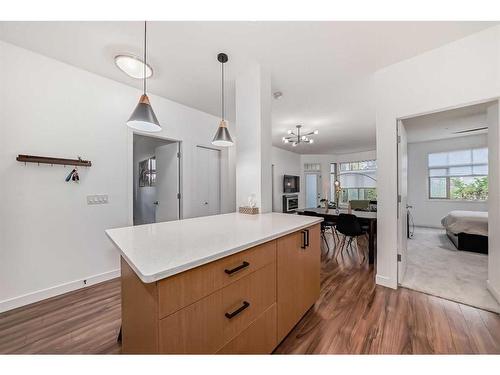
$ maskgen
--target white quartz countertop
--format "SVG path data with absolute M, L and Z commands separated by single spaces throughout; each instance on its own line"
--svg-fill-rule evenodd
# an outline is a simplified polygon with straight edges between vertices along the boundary
M 143 282 L 147 283 L 154 282 L 241 251 L 321 222 L 323 218 L 290 214 L 272 213 L 253 215 L 232 213 L 220 215 L 210 216 L 174 221 L 105 230 L 106 233 L 116 246 L 121 254 Z

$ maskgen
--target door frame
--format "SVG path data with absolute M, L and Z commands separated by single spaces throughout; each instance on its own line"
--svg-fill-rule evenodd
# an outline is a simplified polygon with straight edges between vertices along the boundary
M 398 122 L 420 116 L 456 109 L 458 109 L 484 103 L 494 103 L 496 102 L 500 111 L 500 97 L 495 97 L 491 98 L 487 98 L 470 102 L 454 105 L 442 108 L 435 108 L 435 109 L 394 118 L 396 121 L 396 152 L 398 152 Z M 497 292 L 492 290 L 489 285 L 490 273 L 490 258 L 488 255 L 488 272 L 487 289 L 494 295 L 498 302 L 500 302 L 500 298 L 497 298 Z M 396 165 L 397 187 L 397 194 L 399 194 L 399 165 L 397 161 Z M 394 261 L 396 265 L 396 279 L 398 278 L 399 267 L 397 257 Z M 397 220 L 396 230 L 399 231 L 399 217 L 398 215 Z M 398 254 L 399 241 L 397 241 L 396 254 Z M 396 288 L 401 287 L 397 280 L 396 280 Z M 399 210 L 399 204 L 396 204 L 397 210 L 396 215 Z M 487 203 L 489 211 L 490 203 L 489 199 Z M 499 127 L 498 131 L 500 132 L 500 123 L 496 125 Z M 490 148 L 490 144 L 488 142 L 488 149 Z M 398 156 L 396 160 L 400 160 Z M 489 165 L 489 169 L 493 166 Z M 494 167 L 498 168 L 498 164 Z M 396 195 L 396 203 L 398 198 Z M 488 174 L 489 177 L 490 172 Z
M 201 148 L 213 151 L 217 151 L 218 153 L 218 164 L 219 174 L 218 195 L 219 198 L 218 211 L 220 215 L 222 212 L 222 163 L 221 165 L 222 159 L 222 150 L 213 147 L 197 144 L 196 147 L 197 152 L 196 153 L 196 159 L 198 155 L 198 148 Z
M 401 192 L 401 187 L 402 177 L 400 173 L 401 151 L 400 152 L 401 144 L 400 126 L 404 128 L 404 122 L 400 118 L 396 122 L 397 146 L 397 217 L 397 282 L 398 286 L 401 285 L 401 265 L 406 267 L 407 259 L 399 259 L 400 253 L 407 257 L 408 245 L 407 243 L 405 252 L 402 248 L 400 248 L 403 241 L 403 236 L 407 235 L 405 228 L 403 225 L 405 223 L 404 216 L 400 213 L 406 212 L 400 206 L 404 203 L 400 200 Z M 406 185 L 408 188 L 408 143 L 406 138 L 406 152 L 407 162 Z M 408 189 L 407 187 L 406 196 L 406 203 L 407 201 L 407 195 Z M 404 272 L 406 272 L 405 268 Z
M 129 128 L 127 135 L 127 158 L 128 158 L 126 170 L 127 180 L 127 191 L 128 213 L 128 225 L 133 227 L 134 223 L 133 221 L 134 199 L 133 192 L 134 180 L 134 176 L 133 172 L 134 168 L 133 153 L 133 140 L 135 135 L 159 139 L 172 142 L 176 142 L 178 146 L 178 151 L 180 156 L 178 159 L 178 170 L 179 174 L 178 187 L 178 192 L 180 193 L 180 197 L 178 201 L 178 214 L 179 220 L 183 219 L 183 157 L 182 159 L 183 151 L 183 142 L 177 139 L 166 137 L 157 133 L 150 133 L 137 131 Z
M 316 208 L 320 202 L 319 202 L 321 195 L 321 190 L 322 184 L 321 177 L 322 179 L 321 172 L 322 171 L 305 171 L 304 174 L 304 198 L 305 202 L 304 203 L 307 209 L 311 207 L 307 207 L 307 175 L 315 175 L 316 177 L 317 182 L 316 197 Z

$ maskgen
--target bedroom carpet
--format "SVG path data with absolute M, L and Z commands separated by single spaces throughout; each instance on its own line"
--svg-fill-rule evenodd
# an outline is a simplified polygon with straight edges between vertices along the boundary
M 415 227 L 414 238 L 408 240 L 408 255 L 407 270 L 402 283 L 404 287 L 480 308 L 495 312 L 500 313 L 500 306 L 486 288 L 488 261 L 487 255 L 462 251 L 458 251 L 446 235 L 444 229 Z

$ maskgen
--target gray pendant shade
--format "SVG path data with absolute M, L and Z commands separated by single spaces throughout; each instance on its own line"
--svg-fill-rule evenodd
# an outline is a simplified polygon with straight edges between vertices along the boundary
M 127 126 L 134 129 L 145 132 L 158 132 L 162 130 L 160 125 L 152 108 L 148 97 L 146 93 L 147 73 L 146 75 L 147 57 L 147 23 L 145 20 L 144 25 L 144 49 L 143 72 L 143 92 L 135 109 L 127 122 Z
M 222 118 L 219 124 L 219 126 L 213 139 L 212 142 L 213 145 L 221 147 L 228 147 L 234 144 L 229 132 L 226 121 L 224 119 L 225 112 L 224 101 L 224 65 L 228 60 L 228 56 L 224 53 L 220 53 L 217 55 L 217 59 L 221 64 L 221 112 Z
M 135 109 L 127 122 L 127 125 L 132 128 L 140 131 L 151 132 L 157 132 L 161 131 L 161 127 L 151 106 L 147 95 L 143 94 L 140 99 Z
M 213 145 L 225 147 L 233 145 L 233 141 L 227 128 L 226 122 L 223 119 L 220 124 L 212 141 Z

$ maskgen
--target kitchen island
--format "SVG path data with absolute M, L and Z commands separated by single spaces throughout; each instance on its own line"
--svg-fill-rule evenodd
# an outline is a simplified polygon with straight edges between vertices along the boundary
M 232 213 L 219 215 L 107 230 L 107 234 L 121 253 L 122 304 L 122 352 L 127 353 L 204 354 L 219 353 L 271 353 L 319 297 L 320 279 L 320 218 L 276 213 L 253 215 Z

